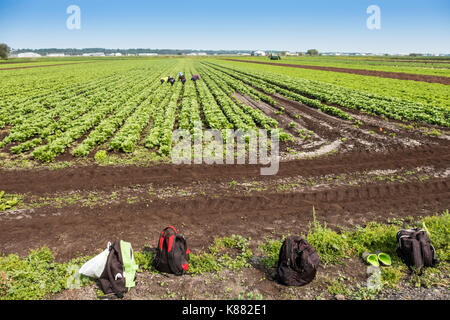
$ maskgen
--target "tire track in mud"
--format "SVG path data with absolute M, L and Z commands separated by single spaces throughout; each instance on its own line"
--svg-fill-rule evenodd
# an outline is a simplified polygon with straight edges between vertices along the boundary
M 280 163 L 279 172 L 273 176 L 260 176 L 260 165 L 183 165 L 161 164 L 148 167 L 126 166 L 121 167 L 97 166 L 74 167 L 58 170 L 43 169 L 30 171 L 26 170 L 0 170 L 0 189 L 8 193 L 25 193 L 40 194 L 71 190 L 110 190 L 118 187 L 152 183 L 156 186 L 163 186 L 167 185 L 182 186 L 197 181 L 225 182 L 233 180 L 270 179 L 297 175 L 306 177 L 323 175 L 333 173 L 351 173 L 367 170 L 408 168 L 415 168 L 422 165 L 431 165 L 437 168 L 448 168 L 450 164 L 450 147 L 435 145 L 431 145 L 412 148 L 394 148 L 390 151 L 385 153 L 373 153 L 365 151 L 357 152 L 349 152 L 321 158 L 293 160 Z
M 424 213 L 432 213 L 436 210 L 445 210 L 450 204 L 450 179 L 435 179 L 422 183 L 396 183 L 388 184 L 378 183 L 361 186 L 342 186 L 330 189 L 306 192 L 282 193 L 263 192 L 246 196 L 239 194 L 218 198 L 196 197 L 192 199 L 174 198 L 147 203 L 123 204 L 103 206 L 95 208 L 67 207 L 61 209 L 45 207 L 37 209 L 26 217 L 19 220 L 14 218 L 0 219 L 2 253 L 13 253 L 25 254 L 31 249 L 47 246 L 55 252 L 59 260 L 67 260 L 79 254 L 90 254 L 103 248 L 105 242 L 118 238 L 132 242 L 135 249 L 140 250 L 145 246 L 156 244 L 159 231 L 167 225 L 175 224 L 188 239 L 191 247 L 196 250 L 213 241 L 213 237 L 235 234 L 241 234 L 259 240 L 270 232 L 278 236 L 290 233 L 303 233 L 307 231 L 308 224 L 312 219 L 312 207 L 315 206 L 317 219 L 331 226 L 350 226 L 371 221 L 385 221 L 389 218 L 416 217 Z

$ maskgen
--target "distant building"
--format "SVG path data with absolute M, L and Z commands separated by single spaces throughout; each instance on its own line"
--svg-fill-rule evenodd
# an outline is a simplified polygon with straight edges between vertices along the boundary
M 265 52 L 261 50 L 256 50 L 258 51 L 255 51 L 251 54 L 254 56 L 266 56 L 266 53 Z
M 159 54 L 155 53 L 140 53 L 137 55 L 142 56 L 156 56 Z
M 24 53 L 20 53 L 18 54 L 18 58 L 28 58 L 37 57 L 41 57 L 41 55 L 36 53 L 30 52 L 26 52 Z
M 298 53 L 296 52 L 288 52 L 287 51 L 286 56 L 298 56 Z
M 113 54 L 115 55 L 113 56 L 122 56 L 122 53 L 118 52 Z
M 83 56 L 105 56 L 105 53 L 101 52 L 96 52 L 98 53 L 84 53 Z
M 49 57 L 65 57 L 65 54 L 63 53 L 50 53 L 45 56 Z
M 207 53 L 201 52 L 196 54 L 199 56 L 207 56 Z

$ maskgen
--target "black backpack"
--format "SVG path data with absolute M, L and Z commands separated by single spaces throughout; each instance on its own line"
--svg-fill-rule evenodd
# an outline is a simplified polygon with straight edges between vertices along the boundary
M 422 270 L 423 267 L 428 267 L 435 266 L 438 262 L 434 248 L 431 244 L 431 241 L 425 231 L 420 228 L 414 229 L 406 229 L 398 231 L 396 237 L 398 244 L 396 252 L 403 262 L 408 266 L 410 270 Z
M 290 236 L 285 239 L 280 250 L 277 271 L 277 275 L 278 281 L 285 285 L 294 286 L 302 286 L 311 282 L 315 277 L 320 260 L 317 252 L 307 241 L 300 237 Z
M 124 294 L 128 292 L 129 290 L 125 276 L 125 271 L 129 269 L 126 268 L 134 268 L 131 264 L 124 265 L 124 261 L 134 260 L 133 253 L 132 249 L 130 244 L 130 249 L 128 258 L 124 259 L 123 254 L 124 254 L 121 245 L 127 244 L 120 240 L 116 240 L 109 248 L 109 252 L 106 263 L 105 268 L 102 273 L 98 281 L 99 286 L 105 294 L 109 295 L 114 294 L 119 298 L 123 298 Z
M 185 239 L 182 235 L 179 234 L 173 226 L 169 226 L 161 232 L 156 252 L 156 256 L 154 260 L 154 267 L 159 271 L 167 273 L 172 273 L 176 275 L 182 275 L 189 269 L 189 248 Z

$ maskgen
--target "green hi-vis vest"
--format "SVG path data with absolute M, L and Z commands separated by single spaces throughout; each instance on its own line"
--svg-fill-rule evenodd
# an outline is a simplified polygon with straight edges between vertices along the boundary
M 130 244 L 131 243 L 120 240 L 120 245 L 123 263 L 125 279 L 125 286 L 129 289 L 135 286 L 135 281 L 134 283 L 135 275 L 136 271 L 138 270 L 138 266 L 135 261 L 134 258 L 133 252 Z

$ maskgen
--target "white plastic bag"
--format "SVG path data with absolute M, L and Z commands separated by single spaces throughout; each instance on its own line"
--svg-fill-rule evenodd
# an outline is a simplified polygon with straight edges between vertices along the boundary
M 79 273 L 86 276 L 96 278 L 100 278 L 100 277 L 103 272 L 105 268 L 110 249 L 111 244 L 112 243 L 108 242 L 107 249 L 87 262 L 80 268 Z

